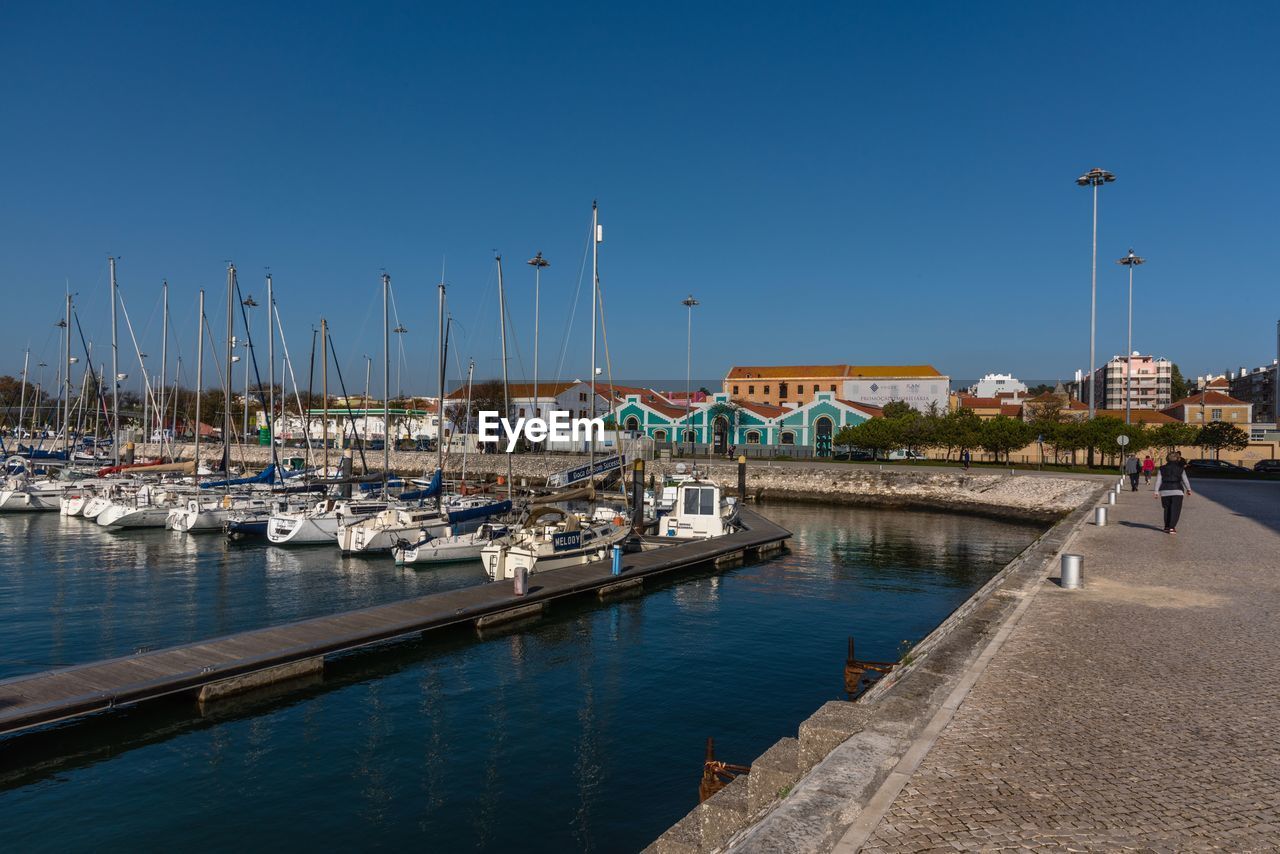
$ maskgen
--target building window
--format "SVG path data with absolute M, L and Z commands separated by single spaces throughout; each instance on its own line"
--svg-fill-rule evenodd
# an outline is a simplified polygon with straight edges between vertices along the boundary
M 521 418 L 525 417 L 526 411 L 525 413 L 525 408 L 521 407 L 518 411 L 518 417 L 522 417 Z
M 748 396 L 753 396 L 755 393 L 755 389 L 754 385 L 749 385 L 748 388 Z
M 804 394 L 804 384 L 797 384 L 797 396 L 800 397 Z
M 752 430 L 747 432 L 746 439 L 747 444 L 751 444 L 756 445 L 760 444 L 760 432 Z
M 626 430 L 634 432 L 640 429 L 639 419 L 635 416 L 630 416 L 626 419 L 625 426 Z
M 832 393 L 836 391 L 836 386 L 835 384 L 831 384 L 829 389 Z
M 589 398 L 586 392 L 580 392 L 579 395 L 579 400 L 581 401 L 585 401 Z
M 654 433 L 654 440 L 657 442 L 665 442 L 667 439 L 667 434 L 666 430 L 662 429 L 657 429 Z
M 781 433 L 780 442 L 783 445 L 795 445 L 795 436 L 793 432 L 788 431 Z
M 781 382 L 779 385 L 779 399 L 786 399 L 788 395 L 788 384 L 785 382 Z
M 1222 410 L 1217 408 L 1211 410 L 1211 420 L 1218 421 L 1222 419 Z
M 695 431 L 691 429 L 684 430 L 684 441 L 689 443 L 696 442 Z
M 766 395 L 770 394 L 770 386 L 768 385 L 764 385 L 763 388 L 763 394 Z
M 732 392 L 735 396 L 739 394 L 739 386 L 735 384 L 732 388 Z

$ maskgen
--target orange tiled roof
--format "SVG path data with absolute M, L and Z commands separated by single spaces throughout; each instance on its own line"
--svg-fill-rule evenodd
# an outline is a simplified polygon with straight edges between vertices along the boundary
M 1023 409 L 1022 404 L 1006 404 L 1002 403 L 1000 406 L 1000 415 L 1014 418 L 1021 417 Z
M 847 375 L 848 365 L 805 365 L 801 366 L 733 366 L 726 378 L 730 380 L 755 379 L 826 378 L 841 378 Z
M 966 395 L 959 395 L 959 405 L 964 408 L 994 408 L 1002 405 L 1002 400 L 997 397 L 981 397 Z
M 1194 393 L 1185 398 L 1175 402 L 1165 409 L 1166 411 L 1183 406 L 1198 406 L 1202 404 L 1202 397 L 1204 405 L 1231 406 L 1248 406 L 1248 402 L 1238 400 L 1220 392 L 1210 390 L 1204 393 L 1198 392 Z
M 869 378 L 890 377 L 941 377 L 940 373 L 930 365 L 898 365 L 876 366 L 839 364 L 835 365 L 763 366 L 733 366 L 725 379 L 731 380 L 764 379 L 850 378 L 857 377 Z
M 1132 408 L 1131 413 L 1131 419 L 1132 423 L 1154 424 L 1177 423 L 1178 419 L 1157 410 Z M 1097 417 L 1110 417 L 1123 421 L 1125 417 L 1124 409 L 1099 409 L 1095 411 Z
M 538 397 L 554 397 L 578 384 L 577 380 L 564 382 L 538 382 Z M 529 399 L 533 397 L 534 383 L 508 383 L 508 394 L 511 399 Z M 467 386 L 463 385 L 446 395 L 447 399 L 466 399 L 468 391 Z
M 883 408 L 879 406 L 847 400 L 836 398 L 837 402 L 845 405 L 865 412 L 873 417 L 883 417 Z
M 771 419 L 790 411 L 778 406 L 741 399 L 734 399 L 733 403 L 762 417 Z

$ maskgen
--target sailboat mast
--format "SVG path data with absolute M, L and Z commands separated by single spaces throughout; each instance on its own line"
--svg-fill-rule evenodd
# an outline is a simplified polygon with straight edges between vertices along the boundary
M 235 343 L 234 334 L 234 302 L 235 270 L 234 265 L 229 263 L 227 276 L 226 337 L 226 367 L 224 379 L 224 413 L 223 436 L 223 472 L 229 478 L 231 461 L 230 444 L 233 427 L 231 404 L 232 369 Z
M 328 343 L 327 322 L 323 317 L 321 321 L 322 367 L 322 429 L 323 463 L 324 476 L 328 478 L 329 462 L 329 444 L 328 429 L 329 425 L 327 379 L 327 363 Z
M 501 354 L 502 364 L 504 413 L 503 418 L 510 418 L 510 408 L 508 384 L 508 373 L 507 346 L 505 324 L 506 315 L 505 304 L 505 295 L 501 260 L 501 256 L 497 255 L 497 271 L 500 323 Z M 511 454 L 507 453 L 507 461 L 507 495 L 508 499 L 512 499 L 512 465 Z
M 384 272 L 382 276 L 384 359 L 383 373 L 384 385 L 384 440 L 383 490 L 386 494 L 389 466 L 389 450 L 391 439 L 391 431 L 389 413 L 389 326 L 388 303 L 390 276 Z
M 267 343 L 268 363 L 268 406 L 266 423 L 268 443 L 270 448 L 270 462 L 272 466 L 277 466 L 277 456 L 274 438 L 274 343 L 275 336 L 273 320 L 274 305 L 272 276 L 267 272 L 266 279 L 266 288 L 268 313 L 268 339 Z M 276 468 L 273 474 L 273 479 L 277 479 L 280 471 Z
M 165 389 L 167 381 L 167 348 L 169 315 L 168 304 L 168 289 L 167 279 L 162 281 L 163 306 L 162 311 L 162 341 L 161 364 L 159 387 L 159 397 L 156 407 L 158 429 L 160 430 L 160 444 L 161 458 L 163 458 L 165 437 L 164 427 L 165 415 Z
M 15 435 L 20 438 L 21 428 L 24 420 L 25 412 L 25 401 L 27 386 L 29 363 L 29 346 L 24 352 L 24 357 L 20 403 L 20 411 L 17 423 L 19 428 Z
M 444 412 L 446 360 L 445 351 L 445 307 L 446 285 L 442 279 L 438 286 L 438 301 L 439 343 L 438 368 L 437 445 L 438 469 L 443 482 L 444 440 Z M 443 487 L 437 492 L 436 499 L 437 511 L 442 505 Z
M 109 257 L 111 315 L 112 383 L 112 441 L 113 463 L 118 466 L 120 462 L 119 399 L 117 301 L 116 261 L 115 257 Z
M 71 373 L 71 322 L 72 298 L 69 292 L 66 296 L 65 308 L 64 329 L 64 369 L 65 373 L 63 386 L 64 410 L 63 428 L 64 436 L 64 447 L 69 462 L 71 458 L 71 414 L 70 409 Z
M 598 267 L 598 246 L 601 241 L 601 229 L 598 219 L 598 203 L 593 199 L 592 212 L 592 268 L 591 357 L 590 375 L 591 395 L 590 417 L 594 419 L 596 415 L 596 359 L 598 282 L 599 278 Z M 595 429 L 590 429 L 589 484 L 594 485 L 594 469 L 596 450 L 596 438 Z
M 468 374 L 467 379 L 467 391 L 465 415 L 465 425 L 463 435 L 463 444 L 461 478 L 461 483 L 466 484 L 466 469 L 469 438 L 470 419 L 471 415 L 470 410 L 472 399 L 472 385 L 474 370 L 474 360 L 469 360 Z
M 198 485 L 200 475 L 199 471 L 200 461 L 200 441 L 202 424 L 201 415 L 201 407 L 203 371 L 204 324 L 205 320 L 205 292 L 202 287 L 199 292 L 197 327 L 197 352 L 196 381 L 194 458 L 195 462 L 194 483 Z

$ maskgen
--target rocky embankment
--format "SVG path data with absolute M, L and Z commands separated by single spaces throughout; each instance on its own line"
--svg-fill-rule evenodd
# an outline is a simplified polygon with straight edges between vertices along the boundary
M 784 500 L 963 512 L 1041 522 L 1054 521 L 1081 504 L 1097 484 L 1080 478 L 939 468 L 760 462 L 748 463 L 748 496 L 757 500 Z M 552 473 L 586 462 L 584 457 L 561 455 L 545 456 L 529 454 L 510 457 L 511 478 L 519 486 L 541 486 Z M 470 455 L 467 460 L 468 481 L 494 481 L 508 474 L 507 455 Z M 391 468 L 405 474 L 422 474 L 435 469 L 436 455 L 422 452 L 391 452 Z M 732 462 L 699 460 L 698 471 L 726 488 L 737 489 L 737 465 Z M 267 448 L 255 447 L 235 450 L 232 460 L 247 467 L 267 463 Z M 660 478 L 676 470 L 676 461 L 651 461 L 646 464 L 646 476 Z M 462 474 L 462 459 L 455 455 L 446 461 L 446 477 L 457 480 Z M 381 468 L 382 456 L 380 451 L 365 452 L 369 468 Z M 221 459 L 218 445 L 200 453 L 206 461 Z M 151 446 L 139 446 L 139 457 L 159 451 Z M 302 455 L 297 449 L 284 449 L 284 456 Z M 341 452 L 331 452 L 331 463 L 336 464 Z M 362 470 L 357 453 L 354 469 Z

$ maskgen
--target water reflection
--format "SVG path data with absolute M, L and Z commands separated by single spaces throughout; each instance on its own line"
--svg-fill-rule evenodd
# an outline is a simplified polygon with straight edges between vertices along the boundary
M 637 850 L 694 805 L 704 739 L 712 734 L 726 760 L 750 761 L 826 700 L 842 697 L 845 638 L 854 634 L 861 657 L 892 660 L 902 639 L 919 639 L 1037 535 L 1036 529 L 934 515 L 769 505 L 765 511 L 796 533 L 789 552 L 772 561 L 672 583 L 614 604 L 557 605 L 545 622 L 485 639 L 462 629 L 372 655 L 340 657 L 327 668 L 324 682 L 287 696 L 222 707 L 199 719 L 183 703 L 125 712 L 93 727 L 66 727 L 32 739 L 0 741 L 0 820 L 12 849 L 82 847 L 85 837 L 105 848 L 158 848 L 196 825 L 209 847 L 278 847 L 366 848 L 373 845 L 532 851 Z M 76 661 L 117 653 L 144 636 L 167 644 L 479 581 L 479 565 L 423 572 L 368 559 L 345 560 L 328 550 L 279 551 L 157 533 L 130 539 L 50 517 L 0 522 L 0 604 L 15 617 L 0 624 L 0 643 L 9 673 L 40 668 L 17 661 L 58 654 Z

